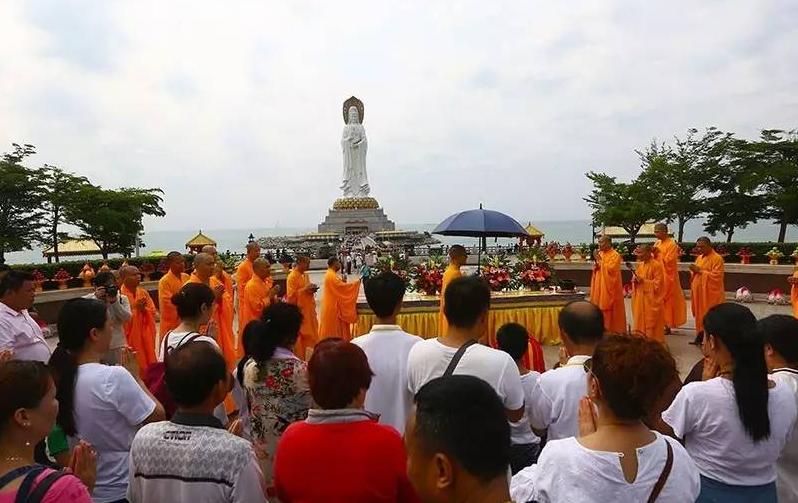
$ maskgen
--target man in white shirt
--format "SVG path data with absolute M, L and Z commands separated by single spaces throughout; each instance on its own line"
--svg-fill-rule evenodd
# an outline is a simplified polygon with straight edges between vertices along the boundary
M 549 441 L 578 435 L 578 408 L 580 400 L 587 394 L 586 373 L 583 365 L 591 357 L 596 346 L 603 336 L 604 329 L 602 312 L 595 305 L 585 301 L 574 301 L 565 306 L 558 316 L 558 323 L 561 337 L 568 359 L 561 367 L 542 373 L 532 392 L 532 403 L 529 408 L 531 425 L 540 436 L 547 430 Z
M 374 376 L 366 396 L 365 403 L 366 410 L 379 414 L 381 423 L 391 425 L 402 435 L 412 406 L 413 398 L 407 387 L 407 367 L 408 355 L 412 347 L 422 339 L 417 336 L 406 333 L 397 325 L 396 320 L 401 309 L 405 288 L 403 280 L 393 272 L 387 272 L 368 279 L 364 286 L 367 302 L 377 318 L 376 323 L 368 334 L 353 339 L 352 343 L 361 347 L 366 354 Z
M 227 371 L 225 361 L 219 350 L 206 342 L 193 341 L 172 350 L 166 362 L 165 380 L 178 408 L 171 420 L 148 424 L 137 433 L 131 446 L 129 467 L 130 471 L 127 499 L 132 503 L 141 503 L 161 501 L 201 501 L 207 503 L 266 503 L 263 476 L 253 449 L 249 442 L 225 430 L 220 421 L 213 416 L 214 408 L 223 402 L 233 385 L 232 375 Z M 234 423 L 230 430 L 238 428 Z
M 117 364 L 120 359 L 120 352 L 127 344 L 123 325 L 131 319 L 132 313 L 127 297 L 119 294 L 119 289 L 116 282 L 116 278 L 112 272 L 101 272 L 92 280 L 95 287 L 94 293 L 84 296 L 84 298 L 97 299 L 106 304 L 112 331 L 111 343 L 108 352 L 103 359 L 103 363 L 111 365 Z
M 20 360 L 35 360 L 47 363 L 51 353 L 38 324 L 31 317 L 27 310 L 32 308 L 35 296 L 35 285 L 33 277 L 30 273 L 12 270 L 5 273 L 0 280 L 0 350 L 10 350 L 14 358 Z
M 798 319 L 788 315 L 772 315 L 758 321 L 757 327 L 764 340 L 765 346 L 765 360 L 772 380 L 781 385 L 785 385 L 792 393 L 798 406 Z M 795 424 L 792 435 L 783 449 L 777 464 L 777 481 L 778 501 L 783 502 L 794 503 L 798 502 L 798 438 L 798 423 Z
M 524 394 L 518 369 L 512 358 L 506 353 L 475 342 L 486 334 L 490 301 L 490 289 L 484 280 L 476 277 L 461 277 L 452 281 L 446 289 L 444 313 L 449 325 L 447 334 L 422 341 L 413 346 L 408 357 L 408 388 L 414 395 L 427 382 L 443 375 L 460 347 L 469 344 L 452 373 L 479 377 L 491 385 L 503 403 L 508 420 L 513 423 L 521 420 L 524 414 Z

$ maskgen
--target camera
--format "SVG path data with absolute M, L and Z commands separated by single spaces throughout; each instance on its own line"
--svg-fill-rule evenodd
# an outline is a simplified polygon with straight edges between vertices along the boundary
M 112 298 L 117 296 L 119 289 L 117 285 L 113 284 L 105 287 L 106 297 L 108 297 Z

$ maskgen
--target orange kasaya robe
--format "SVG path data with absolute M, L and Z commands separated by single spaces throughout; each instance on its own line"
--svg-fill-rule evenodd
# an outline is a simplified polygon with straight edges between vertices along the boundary
M 791 299 L 793 311 L 793 316 L 798 318 L 798 283 L 792 285 L 791 292 Z M 793 274 L 793 278 L 798 279 L 798 267 Z
M 665 325 L 672 328 L 678 327 L 686 323 L 686 303 L 679 276 L 678 266 L 679 258 L 679 247 L 673 239 L 669 238 L 665 240 L 658 240 L 654 246 L 659 252 L 659 258 L 664 267 L 665 280 L 663 294 L 663 309 Z
M 605 329 L 611 333 L 624 334 L 627 330 L 621 270 L 622 257 L 616 250 L 612 249 L 606 251 L 599 251 L 599 259 L 593 272 L 591 280 L 590 301 L 602 310 Z
M 286 302 L 294 304 L 298 306 L 303 316 L 299 337 L 296 344 L 295 351 L 296 355 L 305 361 L 308 358 L 308 354 L 319 340 L 318 331 L 318 325 L 315 296 L 312 292 L 300 292 L 300 290 L 310 284 L 309 276 L 305 273 L 300 272 L 295 268 L 287 275 L 286 288 Z
M 725 302 L 724 272 L 724 259 L 713 250 L 707 254 L 698 256 L 694 264 L 701 268 L 700 272 L 691 274 L 691 305 L 697 332 L 703 332 L 703 320 L 708 310 L 718 304 Z
M 154 302 L 147 291 L 139 286 L 134 292 L 123 285 L 120 290 L 122 294 L 126 296 L 130 304 L 132 315 L 131 319 L 125 323 L 124 329 L 128 345 L 135 350 L 140 370 L 144 370 L 150 365 L 156 362 L 155 345 L 156 330 L 155 319 L 157 311 Z M 142 298 L 146 303 L 144 309 L 137 308 L 139 302 Z
M 659 260 L 651 258 L 648 262 L 639 262 L 635 270 L 636 275 L 639 280 L 637 283 L 633 282 L 632 310 L 633 314 L 633 330 L 644 334 L 649 338 L 664 343 L 665 339 L 664 305 L 663 298 L 666 284 L 664 266 Z
M 167 333 L 175 328 L 180 324 L 180 320 L 177 314 L 177 308 L 171 302 L 172 297 L 181 290 L 182 286 L 186 283 L 189 278 L 189 274 L 181 273 L 181 277 L 177 277 L 169 270 L 159 281 L 158 287 L 159 309 L 160 313 L 159 334 L 161 338 Z
M 243 355 L 243 348 L 238 339 L 237 334 L 233 327 L 235 315 L 234 308 L 234 287 L 231 275 L 222 270 L 221 277 L 216 278 L 225 286 L 225 293 L 222 298 L 223 308 L 221 313 L 222 321 L 225 327 L 229 327 L 233 347 L 235 356 L 234 359 L 236 363 Z
M 334 269 L 328 267 L 323 284 L 323 297 L 321 303 L 321 313 L 319 327 L 319 334 L 321 339 L 333 337 L 338 337 L 348 342 L 351 338 L 351 325 L 357 321 L 357 300 L 360 289 L 360 280 L 353 283 L 347 283 L 342 280 Z
M 268 277 L 264 280 L 257 276 L 253 276 L 248 282 L 240 299 L 239 326 L 241 329 L 239 339 L 243 346 L 243 339 L 241 339 L 244 329 L 249 322 L 260 318 L 263 310 L 271 304 L 271 290 L 273 286 L 273 281 L 271 277 Z
M 244 289 L 249 280 L 254 276 L 253 263 L 249 258 L 245 258 L 245 260 L 238 265 L 235 274 L 236 278 L 237 312 L 239 317 L 238 330 L 239 340 L 243 332 L 243 329 L 246 325 L 246 323 L 242 323 L 242 313 L 244 301 Z
M 232 315 L 225 312 L 228 309 L 232 309 L 232 300 L 230 300 L 230 294 L 226 289 L 224 293 L 215 303 L 212 311 L 211 322 L 215 327 L 215 339 L 220 347 L 223 355 L 228 366 L 231 370 L 237 362 L 234 346 L 235 341 L 232 326 Z M 186 283 L 202 283 L 214 289 L 219 285 L 225 286 L 216 276 L 211 276 L 208 282 L 203 282 L 194 272 Z M 206 335 L 209 331 L 209 326 L 200 327 L 200 333 Z
M 450 263 L 444 273 L 442 283 L 440 298 L 439 321 L 439 327 L 438 336 L 445 336 L 448 330 L 448 322 L 446 318 L 444 309 L 445 307 L 445 293 L 446 289 L 451 282 L 452 281 L 462 276 L 460 267 L 455 264 Z

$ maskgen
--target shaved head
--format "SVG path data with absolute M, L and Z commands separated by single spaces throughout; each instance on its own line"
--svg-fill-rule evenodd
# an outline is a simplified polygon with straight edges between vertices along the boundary
M 668 228 L 667 224 L 661 222 L 654 224 L 654 230 L 655 232 L 660 231 L 667 232 Z
M 216 247 L 211 245 L 206 245 L 202 248 L 201 252 L 207 254 L 209 254 L 215 256 L 218 254 Z
M 140 283 L 141 278 L 139 269 L 137 267 L 128 265 L 120 268 L 119 275 L 120 273 L 120 278 L 125 286 L 130 289 L 136 289 Z
M 711 245 L 711 241 L 708 237 L 704 236 L 700 237 L 699 237 L 696 242 L 699 243 L 706 245 Z
M 458 266 L 464 265 L 467 261 L 468 254 L 466 250 L 462 245 L 457 244 L 450 246 L 448 254 L 451 262 Z
M 699 254 L 704 255 L 708 254 L 712 249 L 712 245 L 710 240 L 707 236 L 702 236 L 697 239 L 695 249 Z
M 253 261 L 253 270 L 254 274 L 263 279 L 270 276 L 271 270 L 271 264 L 267 259 L 263 258 L 258 258 Z
M 195 273 L 202 281 L 207 282 L 210 278 L 214 271 L 215 259 L 213 255 L 204 252 L 196 255 L 193 262 Z
M 648 261 L 652 258 L 653 250 L 653 246 L 650 244 L 640 244 L 637 249 L 636 252 L 640 259 L 644 261 Z
M 257 242 L 251 242 L 246 245 L 246 255 L 249 260 L 254 260 L 259 257 L 261 248 Z
M 598 239 L 598 243 L 600 250 L 605 251 L 606 251 L 612 248 L 612 240 L 609 236 L 603 235 Z
M 184 272 L 185 268 L 185 259 L 181 252 L 173 251 L 166 255 L 166 261 L 171 272 L 175 275 L 179 277 Z

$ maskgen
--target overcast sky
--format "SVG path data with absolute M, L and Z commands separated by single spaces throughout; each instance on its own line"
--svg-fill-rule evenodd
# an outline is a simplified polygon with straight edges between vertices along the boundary
M 795 128 L 798 114 L 798 1 L 779 1 L 511 1 L 281 2 L 2 0 L 0 8 L 0 149 L 9 150 L 11 141 L 36 144 L 38 152 L 31 165 L 58 164 L 107 187 L 162 187 L 167 217 L 146 222 L 148 230 L 285 226 L 315 226 L 340 193 L 342 101 L 354 94 L 365 102 L 365 128 L 369 140 L 368 169 L 373 194 L 393 220 L 402 223 L 438 222 L 453 212 L 483 204 L 524 220 L 587 219 L 585 170 L 601 170 L 628 180 L 640 169 L 634 149 L 693 127 L 714 126 L 750 137 L 761 128 Z

